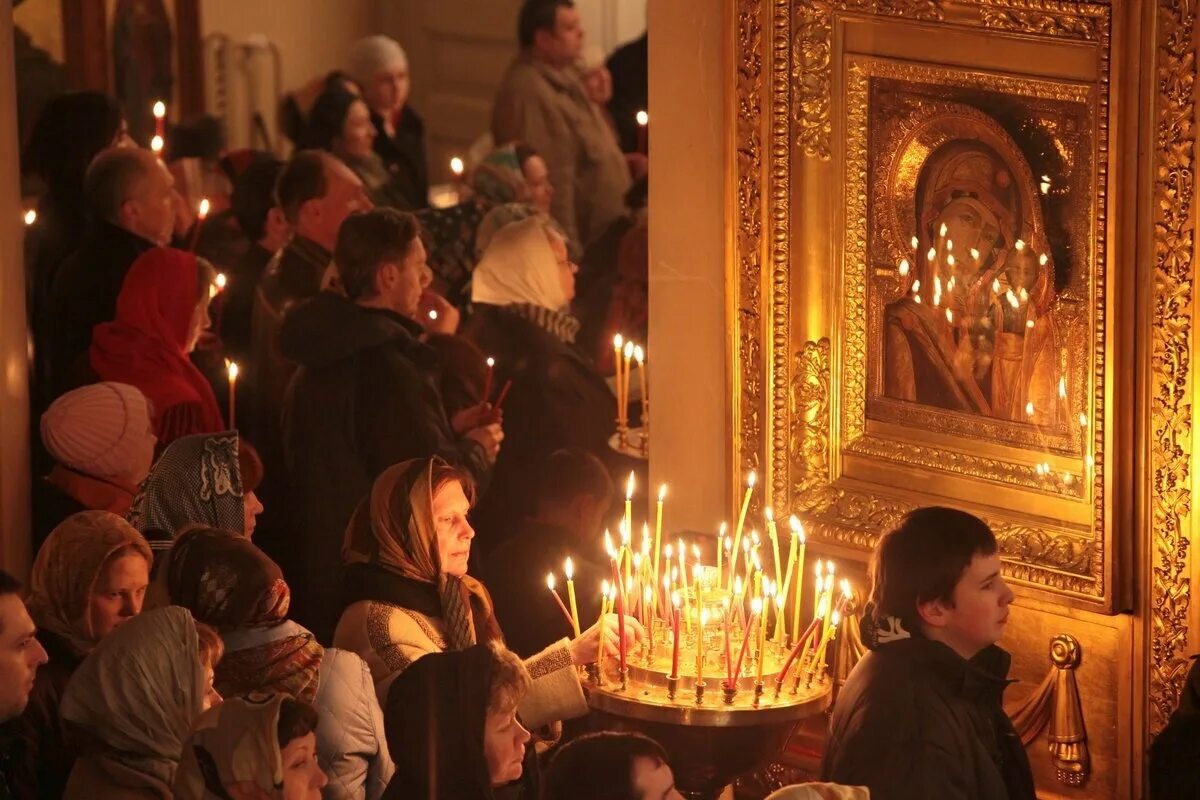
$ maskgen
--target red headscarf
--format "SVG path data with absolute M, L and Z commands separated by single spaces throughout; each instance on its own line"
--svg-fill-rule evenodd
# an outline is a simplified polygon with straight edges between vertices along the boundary
M 143 253 L 130 267 L 117 300 L 115 320 L 95 326 L 89 355 L 91 366 L 102 380 L 126 383 L 137 387 L 153 404 L 153 423 L 157 432 L 163 410 L 182 404 L 198 404 L 204 430 L 197 433 L 224 431 L 225 426 L 212 388 L 185 352 L 198 292 L 197 260 L 194 254 L 170 248 L 156 248 Z

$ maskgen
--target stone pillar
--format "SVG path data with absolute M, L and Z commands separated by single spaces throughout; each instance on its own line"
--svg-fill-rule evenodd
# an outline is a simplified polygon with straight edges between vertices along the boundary
M 726 229 L 732 159 L 729 128 L 731 83 L 725 66 L 735 28 L 728 1 L 687 2 L 652 0 L 648 3 L 650 127 L 649 280 L 650 309 L 648 353 L 651 407 L 651 495 L 662 481 L 669 483 L 667 526 L 714 532 L 718 522 L 728 516 L 731 455 L 729 365 L 731 337 L 725 275 L 731 233 Z
M 24 232 L 19 184 L 19 164 L 12 14 L 0 14 L 0 116 L 5 122 L 0 128 L 0 205 L 0 568 L 24 578 L 30 562 L 28 406 L 28 344 L 25 305 L 25 280 L 22 250 Z

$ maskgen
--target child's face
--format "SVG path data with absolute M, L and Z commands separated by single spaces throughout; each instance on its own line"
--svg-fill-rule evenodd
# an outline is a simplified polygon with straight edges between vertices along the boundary
M 999 553 L 990 555 L 976 554 L 955 587 L 952 607 L 938 600 L 922 604 L 922 615 L 931 637 L 943 641 L 967 660 L 1000 639 L 1007 621 L 1013 594 L 1002 578 Z

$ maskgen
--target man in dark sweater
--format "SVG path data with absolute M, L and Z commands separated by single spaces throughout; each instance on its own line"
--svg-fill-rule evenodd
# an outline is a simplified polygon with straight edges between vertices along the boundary
M 485 403 L 465 409 L 449 420 L 439 392 L 437 353 L 420 339 L 424 331 L 417 317 L 429 324 L 428 315 L 418 313 L 423 303 L 433 302 L 425 291 L 430 278 L 415 216 L 391 208 L 351 216 L 340 227 L 334 258 L 344 295 L 327 290 L 290 311 L 284 318 L 279 341 L 283 356 L 299 365 L 288 391 L 283 418 L 284 447 L 291 493 L 292 535 L 303 562 L 292 584 L 296 618 L 315 632 L 320 641 L 329 641 L 339 614 L 337 572 L 345 530 L 356 505 L 367 495 L 375 478 L 388 467 L 403 460 L 436 455 L 470 472 L 480 486 L 486 484 L 503 436 L 498 415 Z
M 1014 593 L 1004 583 L 995 536 L 984 522 L 965 512 L 947 508 L 919 508 L 880 540 L 872 565 L 872 594 L 863 619 L 864 639 L 871 651 L 853 669 L 835 705 L 822 767 L 823 779 L 868 787 L 874 800 L 1034 800 L 1034 784 L 1026 753 L 1001 704 L 1010 661 L 1009 655 L 994 644 L 1003 633 Z
M 52 390 L 47 401 L 73 386 L 77 364 L 90 345 L 94 326 L 114 319 L 116 300 L 130 266 L 139 255 L 153 247 L 170 244 L 175 218 L 173 179 L 166 167 L 149 151 L 128 147 L 113 147 L 98 154 L 86 172 L 84 190 L 91 223 L 77 250 L 63 262 L 56 274 L 50 292 L 50 316 L 55 323 L 48 331 L 49 340 L 36 343 L 49 353 L 46 377 Z

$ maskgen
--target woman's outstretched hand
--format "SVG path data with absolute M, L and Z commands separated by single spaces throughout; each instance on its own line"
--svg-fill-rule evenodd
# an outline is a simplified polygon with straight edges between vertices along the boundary
M 583 665 L 597 661 L 602 649 L 605 654 L 618 654 L 619 632 L 619 620 L 617 614 L 608 614 L 605 621 L 603 641 L 601 637 L 601 625 L 597 623 L 581 633 L 579 637 L 570 642 L 572 660 L 575 665 Z M 645 637 L 645 631 L 639 622 L 630 615 L 625 616 L 625 639 L 627 647 L 631 647 Z

